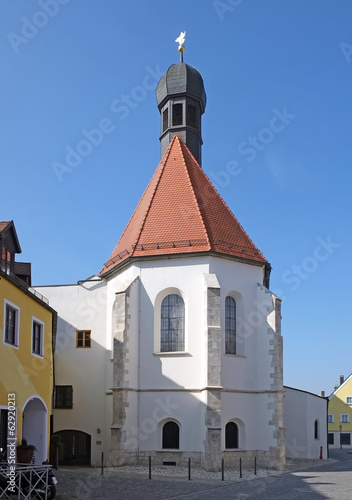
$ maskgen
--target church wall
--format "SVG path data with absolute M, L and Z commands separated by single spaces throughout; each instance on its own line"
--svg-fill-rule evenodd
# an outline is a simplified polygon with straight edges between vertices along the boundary
M 229 420 L 238 421 L 242 432 L 244 456 L 260 456 L 267 466 L 271 456 L 277 461 L 281 444 L 280 430 L 283 426 L 282 404 L 278 390 L 282 387 L 282 368 L 278 337 L 275 332 L 278 313 L 275 308 L 275 297 L 260 284 L 263 274 L 262 268 L 224 259 L 203 257 L 188 258 L 138 262 L 109 282 L 109 289 L 127 289 L 120 283 L 128 283 L 138 274 L 138 281 L 128 289 L 134 288 L 134 299 L 126 302 L 126 338 L 128 354 L 124 365 L 123 386 L 132 389 L 120 401 L 125 409 L 124 438 L 126 442 L 124 449 L 125 456 L 133 456 L 130 445 L 133 441 L 138 449 L 139 461 L 146 461 L 150 454 L 155 462 L 170 461 L 170 452 L 161 449 L 161 427 L 166 418 L 174 419 L 180 424 L 183 437 L 187 431 L 190 436 L 180 442 L 180 451 L 171 452 L 182 461 L 183 453 L 195 453 L 193 457 L 209 469 L 220 466 L 221 449 L 228 460 L 235 460 L 241 450 L 233 453 L 224 450 L 224 427 Z M 160 353 L 160 305 L 163 298 L 170 293 L 180 294 L 184 298 L 186 314 L 186 349 L 184 353 Z M 229 294 L 236 300 L 239 323 L 244 333 L 239 355 L 228 355 L 224 353 L 225 298 Z M 172 410 L 168 415 L 160 415 L 161 399 Z M 198 432 L 192 432 L 194 415 Z M 139 414 L 139 423 L 135 424 L 135 414 Z M 138 366 L 138 378 L 136 370 L 127 368 Z M 215 388 L 205 391 L 207 385 Z M 139 387 L 140 393 L 132 392 Z M 141 342 L 137 348 L 137 337 Z
M 162 453 L 166 453 L 162 448 L 162 426 L 166 421 L 171 420 L 177 422 L 180 427 L 180 450 L 174 453 L 186 452 L 184 453 L 203 451 L 203 431 L 200 422 L 204 420 L 204 404 L 202 400 L 202 394 L 198 392 L 174 391 L 150 391 L 146 392 L 141 392 L 139 397 L 141 410 L 139 420 L 140 446 L 140 456 L 148 456 L 152 450 L 158 452 L 162 461 Z
M 257 352 L 268 352 L 269 342 L 266 334 L 267 324 L 267 318 L 258 309 L 258 299 L 257 284 L 262 281 L 263 271 L 261 267 L 249 265 L 224 259 L 212 258 L 211 263 L 211 270 L 217 275 L 221 288 L 221 324 L 225 325 L 225 299 L 228 294 L 236 300 L 237 327 L 236 332 L 236 355 L 225 354 L 224 331 L 222 335 L 222 385 L 226 388 L 238 389 L 251 391 L 269 388 L 270 383 L 269 372 L 266 366 L 261 361 L 266 356 L 257 356 Z
M 204 386 L 202 363 L 204 312 L 204 298 L 200 291 L 204 286 L 203 275 L 209 269 L 205 258 L 185 258 L 155 262 L 143 262 L 141 269 L 141 316 L 143 320 L 143 326 L 141 326 L 141 339 L 140 350 L 141 354 L 140 373 L 141 388 L 153 388 L 166 389 L 184 387 L 190 389 Z M 160 341 L 158 337 L 160 330 L 158 323 L 160 316 L 160 307 L 162 299 L 167 295 L 175 292 L 181 294 L 185 304 L 185 352 L 180 354 L 160 353 Z

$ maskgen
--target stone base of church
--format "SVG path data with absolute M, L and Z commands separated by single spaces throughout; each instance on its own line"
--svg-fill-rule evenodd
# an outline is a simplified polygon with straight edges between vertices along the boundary
M 221 452 L 224 460 L 225 468 L 239 468 L 240 459 L 241 457 L 242 469 L 254 469 L 256 461 L 256 467 L 259 469 L 285 470 L 285 457 L 282 456 L 278 449 L 274 448 L 268 451 L 258 450 L 229 450 Z
M 152 466 L 172 465 L 188 467 L 190 457 L 192 467 L 200 467 L 209 472 L 216 472 L 221 471 L 222 465 L 221 460 L 224 459 L 224 465 L 225 469 L 239 469 L 241 458 L 242 469 L 253 470 L 255 466 L 259 469 L 285 470 L 285 459 L 275 447 L 268 451 L 258 450 L 230 450 L 222 451 L 220 460 L 200 452 L 186 452 L 175 450 L 145 451 L 139 453 L 135 451 L 120 453 L 112 451 L 110 455 L 110 466 L 145 465 L 149 465 L 149 457 L 151 457 Z
M 152 465 L 157 466 L 166 464 L 180 466 L 188 466 L 189 458 L 191 458 L 191 466 L 200 466 L 201 454 L 200 452 L 186 452 L 175 450 L 159 450 L 157 451 L 150 451 L 152 452 L 145 451 L 139 453 L 139 465 L 148 465 L 149 461 L 149 457 L 151 455 Z

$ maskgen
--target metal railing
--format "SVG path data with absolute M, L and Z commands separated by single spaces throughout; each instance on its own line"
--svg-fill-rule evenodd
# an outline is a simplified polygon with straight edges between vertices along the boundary
M 21 279 L 15 274 L 11 271 L 9 269 L 6 262 L 2 259 L 0 259 L 0 267 L 1 271 L 8 275 L 8 276 L 20 286 L 24 288 L 48 305 L 49 305 L 49 300 L 33 288 L 27 285 L 27 283 Z
M 49 471 L 51 469 L 51 465 L 38 465 L 20 464 L 10 465 L 7 463 L 0 463 L 0 500 L 11 500 L 15 499 L 22 500 L 29 500 L 33 498 L 39 498 L 43 500 L 47 500 L 48 495 Z

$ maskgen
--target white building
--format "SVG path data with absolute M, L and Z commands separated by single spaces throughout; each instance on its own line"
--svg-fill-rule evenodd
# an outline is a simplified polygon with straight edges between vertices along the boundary
M 286 457 L 297 459 L 304 458 L 313 459 L 324 458 L 328 458 L 327 439 L 327 411 L 328 399 L 319 395 L 289 387 L 284 386 L 285 393 L 284 402 L 284 419 L 286 432 L 285 436 L 286 444 Z
M 205 109 L 206 99 L 202 78 L 197 70 L 181 62 L 170 67 L 158 84 L 157 95 L 162 127 L 161 137 L 162 159 L 115 249 L 98 276 L 71 286 L 38 287 L 59 314 L 55 359 L 56 407 L 54 417 L 54 432 L 61 432 L 65 447 L 65 463 L 99 465 L 102 450 L 110 465 L 145 463 L 150 455 L 156 463 L 170 462 L 184 465 L 189 458 L 209 470 L 219 470 L 223 457 L 228 465 L 240 456 L 252 460 L 255 455 L 259 464 L 276 468 L 284 468 L 285 456 L 280 299 L 269 291 L 270 265 L 245 232 L 201 169 L 201 116 Z

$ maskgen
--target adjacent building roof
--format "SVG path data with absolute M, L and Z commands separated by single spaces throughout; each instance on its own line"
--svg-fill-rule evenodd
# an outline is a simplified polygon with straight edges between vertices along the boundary
M 127 259 L 133 257 L 138 257 L 186 254 L 198 252 L 212 252 L 237 258 L 259 264 L 268 264 L 266 259 L 257 248 L 227 206 L 185 144 L 179 136 L 174 136 L 167 149 L 112 254 L 100 272 L 100 276 L 107 273 Z
M 2 232 L 10 223 L 10 221 L 0 221 L 0 232 Z
M 14 223 L 13 221 L 0 221 L 0 240 L 4 240 L 7 244 L 9 239 L 10 241 L 11 239 L 11 244 L 12 250 L 16 253 L 21 253 L 21 249 L 17 235 Z

